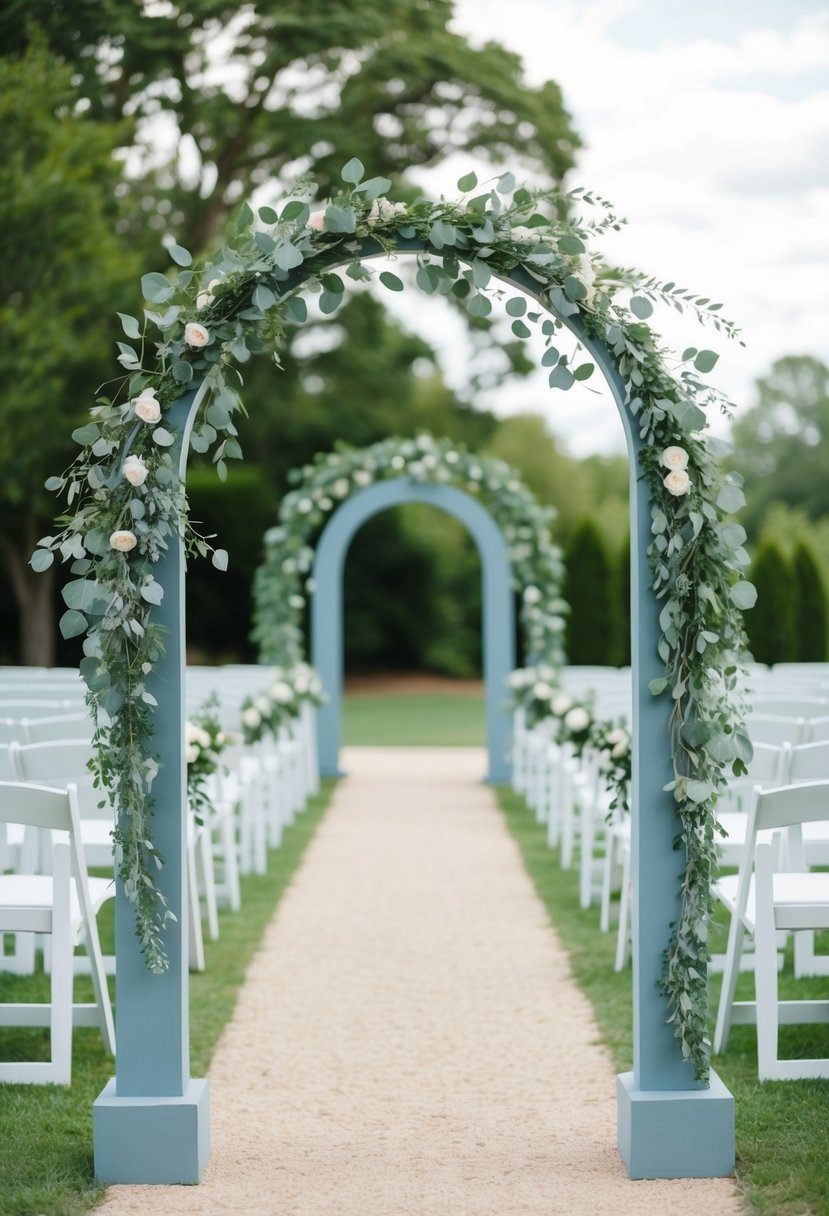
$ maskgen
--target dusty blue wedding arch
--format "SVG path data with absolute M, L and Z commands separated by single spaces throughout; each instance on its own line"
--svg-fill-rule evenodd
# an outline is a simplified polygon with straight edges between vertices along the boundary
M 648 683 L 665 675 L 657 652 L 659 604 L 653 592 L 647 554 L 650 537 L 650 491 L 638 464 L 642 444 L 636 419 L 627 406 L 624 382 L 614 357 L 604 343 L 588 335 L 578 317 L 560 315 L 540 291 L 539 282 L 519 266 L 504 277 L 575 334 L 603 372 L 622 419 L 630 462 L 633 710 L 633 794 L 632 798 L 634 1069 L 617 1078 L 619 1148 L 631 1177 L 695 1177 L 728 1175 L 734 1163 L 734 1100 L 714 1072 L 708 1084 L 695 1081 L 666 1015 L 666 1003 L 660 986 L 667 933 L 681 912 L 678 876 L 684 867 L 683 853 L 673 847 L 677 828 L 672 795 L 663 788 L 674 778 L 669 742 L 670 699 L 650 696 Z M 182 546 L 173 543 L 154 571 L 166 594 L 155 619 L 168 630 L 166 655 L 146 682 L 158 701 L 154 745 L 162 763 L 154 787 L 156 844 L 165 861 L 157 882 L 178 919 L 167 931 L 169 970 L 160 975 L 147 971 L 134 930 L 134 911 L 118 882 L 116 921 L 118 1041 L 116 1075 L 94 1104 L 95 1174 L 101 1181 L 154 1183 L 199 1181 L 206 1164 L 209 1146 L 208 1083 L 189 1077 L 186 905 L 184 887 L 186 808 L 183 737 L 184 599 Z M 204 382 L 176 402 L 166 416 L 166 427 L 176 436 L 183 478 L 193 421 L 208 389 Z M 331 251 L 331 267 L 387 252 L 375 241 L 365 240 L 356 252 Z M 397 236 L 397 251 L 413 255 L 431 248 L 422 240 Z M 283 284 L 286 293 L 303 284 L 301 267 Z M 471 255 L 457 249 L 458 258 L 471 261 Z
M 311 608 L 311 655 L 329 699 L 318 711 L 318 743 L 321 775 L 339 776 L 339 763 L 343 662 L 343 578 L 346 556 L 354 536 L 371 517 L 396 506 L 415 502 L 430 505 L 455 517 L 472 536 L 481 560 L 483 621 L 483 671 L 486 687 L 487 781 L 504 784 L 510 777 L 508 750 L 511 720 L 505 708 L 508 675 L 515 665 L 515 609 L 508 547 L 502 532 L 484 506 L 468 494 L 452 486 L 418 483 L 407 477 L 376 483 L 355 493 L 336 510 L 327 523 L 316 548 L 313 570 L 314 591 Z

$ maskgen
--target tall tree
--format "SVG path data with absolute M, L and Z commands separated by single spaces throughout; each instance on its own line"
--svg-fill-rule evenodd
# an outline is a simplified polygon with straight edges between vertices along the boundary
M 829 481 L 826 458 L 829 441 L 829 367 L 816 358 L 805 356 L 787 356 L 776 361 L 767 376 L 757 381 L 757 403 L 736 420 L 733 429 L 734 451 L 731 463 L 745 476 L 747 505 L 741 517 L 749 531 L 756 534 L 770 505 L 777 501 L 802 510 L 812 519 L 829 515 Z
M 36 576 L 27 564 L 36 540 L 46 531 L 55 501 L 42 490 L 45 478 L 65 466 L 71 448 L 70 433 L 86 416 L 97 383 L 112 365 L 113 307 L 137 276 L 139 264 L 115 230 L 119 214 L 116 193 L 121 171 L 112 154 L 128 135 L 125 125 L 95 122 L 76 112 L 70 71 L 40 45 L 33 45 L 20 60 L 0 58 L 0 162 L 4 167 L 4 185 L 0 195 L 0 263 L 4 268 L 0 299 L 0 382 L 0 500 L 3 506 L 0 553 L 18 607 L 23 662 L 50 663 L 54 655 L 54 570 Z
M 0 65 L 3 69 L 2 162 L 10 171 L 0 213 L 5 264 L 13 267 L 4 299 L 14 341 L 4 344 L 4 369 L 40 438 L 15 457 L 4 492 L 7 510 L 0 541 L 21 607 L 26 660 L 45 663 L 51 659 L 50 579 L 41 575 L 32 581 L 23 561 L 31 539 L 48 530 L 53 504 L 40 495 L 43 477 L 68 463 L 70 426 L 57 415 L 83 416 L 93 389 L 111 366 L 109 318 L 117 307 L 135 313 L 133 283 L 141 269 L 152 269 L 161 238 L 172 233 L 196 254 L 219 239 L 225 216 L 242 195 L 266 196 L 310 171 L 324 194 L 352 154 L 398 182 L 409 167 L 430 166 L 459 151 L 515 163 L 545 181 L 557 182 L 571 165 L 578 141 L 556 85 L 527 86 L 518 57 L 491 43 L 475 49 L 451 29 L 453 0 L 263 0 L 240 7 L 225 0 L 195 0 L 185 8 L 127 0 L 8 0 L 0 9 Z M 428 425 L 441 387 L 418 385 L 419 426 Z M 274 420 L 259 434 L 251 423 L 249 449 L 273 449 Z M 330 408 L 319 446 L 327 446 L 343 431 Z M 29 57 L 47 62 L 43 44 L 53 53 L 49 68 L 27 77 Z M 331 398 L 344 411 L 344 380 L 328 380 Z M 126 155 L 124 174 L 111 154 L 120 145 Z M 374 390 L 389 377 L 375 364 Z M 22 343 L 14 326 L 26 324 L 30 336 Z
M 814 552 L 810 545 L 801 540 L 796 545 L 792 561 L 792 565 L 796 587 L 796 660 L 802 662 L 825 662 L 827 658 L 827 644 L 829 625 L 826 590 Z
M 564 592 L 570 611 L 567 620 L 566 652 L 570 664 L 612 665 L 615 660 L 614 652 L 613 593 L 615 582 L 607 550 L 595 523 L 588 517 L 575 529 L 565 551 L 566 578 Z
M 786 561 L 778 545 L 770 539 L 763 539 L 758 547 L 752 567 L 751 580 L 756 587 L 758 596 L 756 605 L 746 616 L 746 628 L 753 657 L 757 662 L 771 664 L 796 660 L 796 588 L 791 568 Z

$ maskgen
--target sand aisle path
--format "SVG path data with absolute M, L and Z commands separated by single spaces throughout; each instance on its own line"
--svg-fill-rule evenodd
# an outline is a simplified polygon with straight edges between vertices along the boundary
M 348 771 L 256 958 L 210 1068 L 213 1148 L 205 1180 L 199 1187 L 112 1187 L 102 1210 L 106 1216 L 193 1213 L 203 1216 L 575 1216 L 696 1216 L 707 1211 L 727 1216 L 744 1210 L 729 1180 L 630 1182 L 615 1149 L 615 1081 L 608 1053 L 597 1044 L 589 1006 L 569 976 L 567 961 L 489 791 L 481 782 L 484 755 L 475 749 L 351 749 L 344 758 Z

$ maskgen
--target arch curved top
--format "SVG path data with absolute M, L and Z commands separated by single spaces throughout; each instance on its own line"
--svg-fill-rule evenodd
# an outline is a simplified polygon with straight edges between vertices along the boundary
M 488 760 L 487 780 L 499 783 L 509 780 L 508 748 L 511 722 L 505 708 L 508 676 L 515 664 L 515 612 L 508 546 L 502 532 L 487 509 L 467 493 L 453 486 L 419 482 L 403 477 L 366 486 L 346 500 L 329 519 L 317 544 L 313 568 L 314 591 L 311 609 L 312 663 L 319 673 L 329 698 L 318 714 L 320 764 L 324 776 L 338 773 L 343 662 L 343 571 L 348 549 L 355 535 L 369 519 L 393 507 L 410 503 L 424 503 L 450 514 L 466 527 L 480 555 L 482 571 L 483 642 Z

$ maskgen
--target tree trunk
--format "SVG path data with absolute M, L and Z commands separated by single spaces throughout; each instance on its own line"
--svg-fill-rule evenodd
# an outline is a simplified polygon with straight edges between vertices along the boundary
M 18 544 L 8 536 L 0 536 L 0 549 L 13 591 L 19 614 L 19 660 L 24 665 L 50 667 L 54 665 L 56 646 L 56 626 L 54 601 L 55 571 L 53 567 L 42 573 L 35 573 L 28 563 L 40 532 L 35 508 L 29 508 L 26 513 Z

